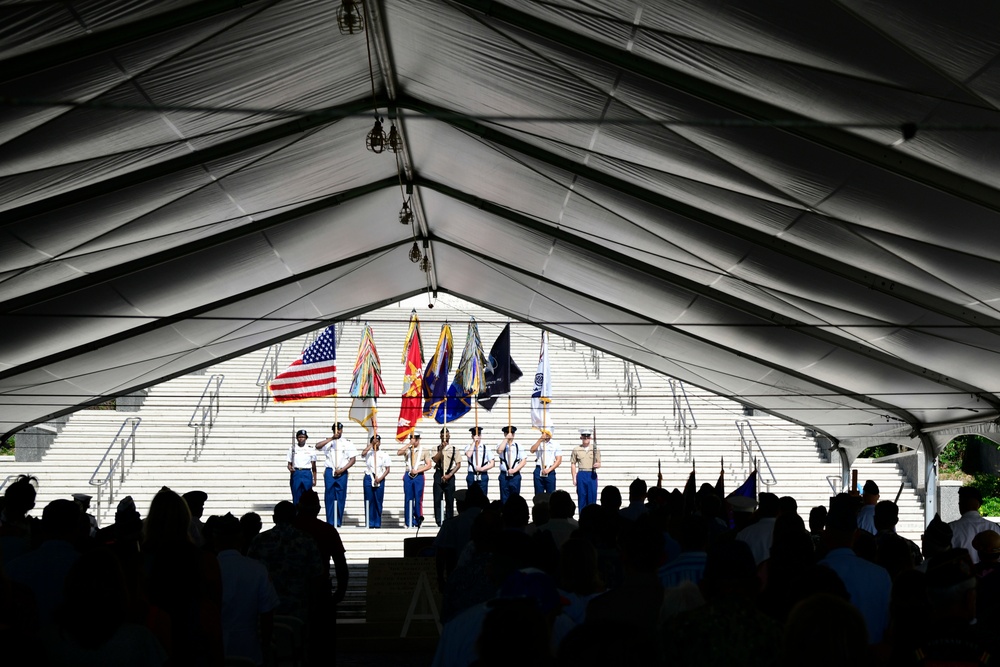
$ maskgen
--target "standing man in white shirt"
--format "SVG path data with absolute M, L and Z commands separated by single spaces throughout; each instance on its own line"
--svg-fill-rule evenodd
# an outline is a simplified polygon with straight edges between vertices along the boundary
M 381 436 L 376 434 L 370 437 L 369 444 L 361 454 L 365 459 L 366 471 L 364 482 L 364 496 L 368 506 L 367 520 L 369 528 L 380 528 L 382 515 L 384 496 L 384 481 L 390 470 L 390 455 L 380 450 Z
M 406 527 L 418 527 L 423 523 L 422 501 L 425 485 L 425 472 L 432 467 L 431 452 L 421 444 L 421 432 L 413 431 L 410 436 L 409 441 L 398 450 L 396 454 L 404 457 L 405 472 L 403 478 L 405 510 L 404 514 Z
M 505 438 L 499 443 L 496 450 L 500 465 L 499 485 L 501 502 L 505 504 L 512 493 L 520 495 L 521 481 L 521 470 L 526 462 L 524 455 L 514 437 L 517 430 L 516 426 L 508 425 L 501 429 Z
M 308 438 L 307 430 L 301 429 L 296 432 L 296 442 L 291 445 L 287 457 L 287 468 L 290 474 L 290 484 L 293 504 L 297 505 L 303 492 L 311 489 L 315 486 L 317 473 L 316 464 L 317 453 L 315 449 L 306 447 L 306 442 Z
M 529 451 L 535 455 L 534 486 L 535 494 L 550 494 L 556 490 L 556 478 L 555 471 L 562 462 L 561 446 L 551 440 L 551 433 L 544 430 Z
M 977 550 L 972 547 L 972 541 L 976 535 L 983 531 L 990 530 L 1000 533 L 1000 525 L 981 516 L 979 510 L 982 504 L 982 496 L 979 490 L 970 486 L 960 487 L 958 494 L 960 518 L 947 524 L 952 528 L 952 540 L 951 544 L 953 548 L 962 548 L 967 549 L 974 565 L 980 561 Z
M 468 488 L 477 483 L 481 488 L 484 495 L 488 497 L 489 476 L 488 472 L 496 464 L 494 451 L 481 441 L 482 427 L 474 426 L 469 429 L 472 441 L 464 453 L 468 460 L 467 477 Z
M 343 438 L 343 426 L 342 422 L 336 422 L 332 427 L 333 436 L 317 443 L 316 449 L 324 453 L 325 459 L 324 481 L 325 485 L 324 503 L 326 510 L 326 522 L 338 528 L 342 526 L 346 502 L 348 471 L 356 462 L 356 450 L 353 444 L 349 439 Z

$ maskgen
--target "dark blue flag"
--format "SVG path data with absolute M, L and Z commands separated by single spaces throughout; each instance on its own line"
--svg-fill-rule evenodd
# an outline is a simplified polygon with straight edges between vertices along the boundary
M 478 403 L 490 412 L 501 394 L 508 394 L 511 390 L 511 384 L 522 377 L 523 373 L 511 357 L 510 350 L 510 324 L 508 323 L 498 336 L 490 351 L 485 374 L 485 390 L 477 396 Z

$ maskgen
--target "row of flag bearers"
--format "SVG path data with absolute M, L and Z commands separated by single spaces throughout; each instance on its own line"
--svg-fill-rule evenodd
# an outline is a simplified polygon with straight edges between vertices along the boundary
M 534 465 L 533 484 L 535 493 L 550 493 L 556 489 L 557 470 L 563 462 L 562 447 L 545 432 L 529 447 L 522 446 L 515 438 L 517 427 L 510 425 L 500 428 L 503 438 L 494 446 L 483 441 L 483 426 L 469 427 L 471 441 L 462 448 L 451 443 L 450 431 L 446 426 L 440 430 L 440 443 L 436 446 L 424 444 L 421 431 L 412 431 L 409 440 L 394 452 L 403 461 L 404 523 L 405 527 L 419 527 L 424 520 L 423 501 L 427 474 L 433 469 L 435 523 L 440 526 L 443 520 L 454 516 L 455 479 L 464 469 L 467 489 L 477 484 L 488 498 L 492 470 L 496 468 L 500 499 L 504 504 L 512 494 L 521 494 L 522 472 L 532 456 Z M 354 443 L 343 436 L 343 423 L 333 424 L 331 436 L 310 446 L 307 430 L 299 430 L 288 454 L 288 466 L 293 502 L 297 503 L 303 492 L 312 488 L 317 483 L 317 463 L 322 457 L 326 514 L 327 522 L 338 527 L 343 525 L 349 471 L 357 461 L 358 453 Z M 382 446 L 381 435 L 372 434 L 360 455 L 364 463 L 364 494 L 368 528 L 380 528 L 384 503 L 384 485 L 392 466 L 391 456 Z M 570 468 L 581 509 L 597 500 L 597 470 L 600 466 L 600 453 L 590 445 L 591 429 L 581 429 L 581 445 L 572 450 Z
M 403 351 L 404 385 L 395 437 L 401 444 L 395 454 L 404 460 L 405 525 L 418 527 L 423 519 L 422 505 L 425 475 L 434 468 L 435 519 L 440 526 L 442 503 L 445 517 L 453 515 L 455 479 L 464 464 L 467 486 L 478 484 L 488 494 L 490 471 L 499 467 L 499 490 L 503 502 L 513 493 L 520 493 L 522 470 L 530 453 L 535 455 L 534 484 L 536 494 L 555 491 L 555 470 L 562 464 L 562 449 L 551 439 L 551 380 L 546 333 L 542 333 L 540 353 L 531 400 L 531 422 L 541 434 L 527 452 L 515 439 L 516 428 L 510 421 L 510 386 L 524 374 L 510 356 L 510 324 L 505 326 L 487 355 L 483 352 L 475 318 L 470 321 L 464 349 L 450 385 L 454 341 L 449 324 L 444 322 L 435 351 L 425 367 L 418 319 L 414 311 L 411 316 Z M 360 454 L 365 466 L 365 495 L 369 527 L 380 527 L 384 482 L 391 469 L 391 448 L 383 452 L 377 419 L 377 400 L 385 391 L 371 327 L 366 323 L 360 342 L 351 385 L 352 400 L 349 417 L 367 430 L 367 442 L 361 452 L 342 437 L 343 425 L 336 421 L 333 435 L 312 448 L 305 445 L 308 435 L 299 430 L 287 457 L 293 500 L 297 500 L 306 486 L 317 482 L 316 461 L 309 462 L 307 451 L 323 452 L 328 522 L 342 525 L 348 472 Z M 336 335 L 334 325 L 325 329 L 291 366 L 268 383 L 276 403 L 336 395 Z M 478 415 L 480 405 L 489 412 L 503 393 L 508 394 L 508 425 L 502 428 L 503 438 L 496 446 L 484 444 Z M 582 507 L 596 500 L 596 470 L 599 466 L 599 453 L 577 463 L 575 449 L 571 469 Z M 448 426 L 474 410 L 476 426 L 470 428 L 472 441 L 459 454 L 451 444 Z M 421 418 L 430 418 L 442 425 L 440 446 L 424 447 L 417 425 Z

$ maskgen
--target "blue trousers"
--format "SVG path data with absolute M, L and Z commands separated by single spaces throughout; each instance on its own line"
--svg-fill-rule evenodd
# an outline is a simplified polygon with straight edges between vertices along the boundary
M 384 484 L 380 484 L 376 487 L 372 488 L 372 477 L 366 473 L 364 480 L 364 497 L 368 505 L 368 528 L 381 528 L 381 523 L 384 495 Z
M 328 524 L 338 527 L 342 526 L 346 502 L 348 473 L 344 472 L 340 477 L 334 477 L 332 468 L 325 468 L 324 476 L 325 488 L 324 502 L 326 511 L 326 519 Z
M 404 473 L 403 482 L 405 509 L 405 523 L 406 527 L 413 527 L 417 526 L 417 517 L 423 518 L 422 504 L 425 482 L 425 477 L 423 472 L 410 479 L 409 473 Z
M 506 503 L 512 493 L 520 495 L 521 481 L 521 473 L 519 472 L 509 477 L 505 472 L 501 472 L 499 478 L 500 499 L 502 503 Z
M 483 491 L 484 496 L 488 496 L 489 476 L 486 472 L 479 475 L 480 478 L 478 483 Z M 475 478 L 475 473 L 467 473 L 467 487 L 470 488 L 476 483 Z
M 578 471 L 576 479 L 577 481 L 578 512 L 587 506 L 597 502 L 597 496 L 598 488 L 596 472 L 590 472 Z
M 302 469 L 300 470 L 295 470 L 291 473 L 290 480 L 290 485 L 292 496 L 292 502 L 297 505 L 302 494 L 304 492 L 312 489 L 312 471 L 309 469 Z
M 549 473 L 545 478 L 541 476 L 541 466 L 536 466 L 533 473 L 534 487 L 535 494 L 548 493 L 550 494 L 556 490 L 556 473 L 554 472 Z

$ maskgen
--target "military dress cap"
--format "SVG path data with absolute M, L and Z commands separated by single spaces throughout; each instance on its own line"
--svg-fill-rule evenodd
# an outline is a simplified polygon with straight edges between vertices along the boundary
M 73 500 L 77 502 L 86 507 L 89 507 L 92 496 L 86 494 L 80 493 L 73 493 L 72 496 Z
M 469 430 L 472 435 L 481 435 L 483 431 L 483 427 L 473 426 L 475 427 L 470 427 Z
M 420 438 L 422 434 L 420 431 L 413 431 L 412 433 L 412 437 L 415 438 Z
M 305 429 L 301 429 L 296 432 L 296 437 L 300 436 L 304 436 L 308 437 L 308 433 Z
M 501 430 L 503 434 L 508 435 L 506 434 L 511 434 L 516 433 L 518 427 L 514 426 L 504 426 Z
M 863 487 L 863 494 L 868 495 L 879 495 L 880 491 L 878 485 L 872 480 L 867 480 Z
M 206 492 L 199 490 L 194 490 L 186 492 L 182 496 L 182 498 L 189 503 L 192 501 L 203 504 L 207 501 L 208 496 Z
M 581 427 L 580 432 L 581 437 L 591 437 L 593 432 L 591 428 L 582 428 Z

